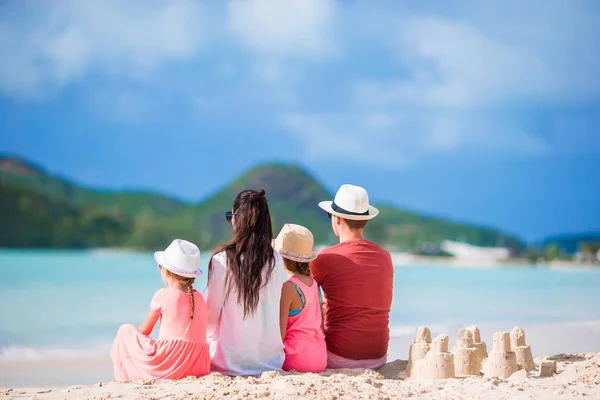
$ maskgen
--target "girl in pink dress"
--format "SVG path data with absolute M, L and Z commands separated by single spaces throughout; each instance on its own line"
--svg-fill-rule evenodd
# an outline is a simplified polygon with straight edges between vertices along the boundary
M 286 371 L 310 372 L 317 373 L 324 371 L 327 365 L 327 351 L 323 326 L 322 303 L 318 286 L 310 275 L 309 262 L 317 258 L 312 250 L 313 244 L 313 235 L 308 229 L 300 225 L 286 224 L 281 231 L 274 243 L 275 250 L 282 256 L 289 278 L 283 285 L 280 306 L 280 321 L 281 335 L 284 342 L 285 360 L 282 368 Z
M 190 376 L 202 376 L 210 373 L 210 363 L 209 348 L 206 341 L 207 323 L 207 311 L 205 301 L 201 293 L 193 289 L 194 279 L 201 274 L 199 267 L 200 251 L 193 243 L 177 239 L 164 251 L 156 252 L 154 256 L 166 286 L 155 293 L 150 305 L 150 311 L 144 323 L 137 329 L 132 325 L 121 325 L 111 351 L 111 358 L 113 362 L 116 381 L 127 381 L 155 378 L 160 379 L 180 379 Z M 149 336 L 158 320 L 160 320 L 160 332 L 156 342 Z

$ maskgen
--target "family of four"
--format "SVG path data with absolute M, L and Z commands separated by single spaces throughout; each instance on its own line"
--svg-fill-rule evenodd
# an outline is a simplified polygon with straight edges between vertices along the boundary
M 192 287 L 199 274 L 200 251 L 195 244 L 177 239 L 164 251 L 156 252 L 154 256 L 166 287 L 157 291 L 152 300 L 147 318 L 139 327 L 124 325 L 120 327 L 111 352 L 116 380 L 123 381 L 153 378 L 180 379 L 189 376 L 203 376 L 214 370 L 229 375 L 257 375 L 270 370 L 294 370 L 300 372 L 321 372 L 326 368 L 378 368 L 386 363 L 389 334 L 389 314 L 392 302 L 393 280 L 393 266 L 390 254 L 379 246 L 363 238 L 363 230 L 369 220 L 377 216 L 379 210 L 369 205 L 367 190 L 353 185 L 342 185 L 333 200 L 318 203 L 331 219 L 332 228 L 341 243 L 321 251 L 317 257 L 313 251 L 313 234 L 301 225 L 286 224 L 274 240 L 270 214 L 264 190 L 246 190 L 239 193 L 226 217 L 233 230 L 232 240 L 217 250 L 209 262 L 206 298 Z M 156 341 L 149 336 L 160 319 L 160 333 Z

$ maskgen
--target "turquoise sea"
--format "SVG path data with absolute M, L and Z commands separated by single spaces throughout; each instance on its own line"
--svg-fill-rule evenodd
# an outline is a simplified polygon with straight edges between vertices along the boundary
M 111 342 L 119 325 L 125 323 L 139 324 L 146 315 L 152 294 L 163 285 L 151 253 L 132 253 L 112 251 L 31 251 L 1 250 L 0 255 L 0 362 L 17 359 L 39 359 L 47 356 L 97 354 L 108 354 Z M 530 266 L 482 268 L 463 268 L 441 265 L 400 266 L 395 269 L 394 296 L 390 327 L 393 337 L 410 337 L 418 325 L 429 325 L 434 332 L 455 334 L 457 329 L 465 325 L 505 326 L 508 331 L 515 325 L 527 326 L 568 323 L 582 321 L 600 321 L 600 270 L 555 270 Z M 196 289 L 204 290 L 206 282 L 204 274 L 197 282 Z M 202 257 L 204 266 L 208 260 L 207 255 Z

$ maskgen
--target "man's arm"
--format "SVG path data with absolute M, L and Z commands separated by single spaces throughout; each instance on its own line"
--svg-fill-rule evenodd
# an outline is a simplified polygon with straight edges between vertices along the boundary
M 320 256 L 311 262 L 310 265 L 311 276 L 324 293 L 321 299 L 321 316 L 322 318 L 321 329 L 325 332 L 326 306 L 326 302 L 327 302 L 323 287 L 323 283 L 325 279 L 325 275 L 323 265 L 324 257 Z
M 311 262 L 309 266 L 310 266 L 311 277 L 314 279 L 318 286 L 322 287 L 324 277 L 323 262 L 323 256 L 318 256 L 316 259 Z

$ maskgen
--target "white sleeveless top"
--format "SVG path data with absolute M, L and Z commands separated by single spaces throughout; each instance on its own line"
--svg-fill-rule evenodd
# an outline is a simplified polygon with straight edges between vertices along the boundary
M 206 292 L 206 300 L 208 315 L 208 323 L 207 340 L 210 346 L 211 370 L 228 375 L 257 375 L 270 370 L 280 370 L 285 359 L 284 348 L 280 331 L 280 302 L 282 286 L 284 281 L 284 269 L 282 257 L 274 251 L 275 265 L 269 282 L 260 290 L 258 306 L 254 313 L 244 320 L 243 305 L 238 304 L 236 291 L 232 290 L 227 300 L 225 282 L 227 264 L 225 252 L 221 252 L 213 257 L 210 283 Z

